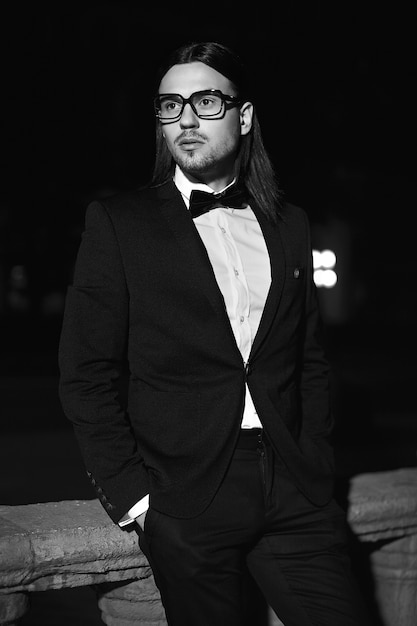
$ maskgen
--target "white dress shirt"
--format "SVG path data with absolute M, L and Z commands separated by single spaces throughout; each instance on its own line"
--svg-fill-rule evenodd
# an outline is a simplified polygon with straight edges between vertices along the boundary
M 244 209 L 216 208 L 194 219 L 195 226 L 206 248 L 218 285 L 223 296 L 233 333 L 244 363 L 248 360 L 253 340 L 258 328 L 271 282 L 271 271 L 269 257 L 261 229 L 250 206 Z M 173 181 L 181 193 L 187 208 L 192 190 L 196 189 L 213 193 L 213 189 L 202 183 L 191 183 L 177 165 Z M 245 404 L 241 427 L 245 428 L 262 427 L 256 411 L 248 387 L 246 386 Z M 119 522 L 122 526 L 148 509 L 150 496 L 146 496 L 128 511 L 128 519 Z

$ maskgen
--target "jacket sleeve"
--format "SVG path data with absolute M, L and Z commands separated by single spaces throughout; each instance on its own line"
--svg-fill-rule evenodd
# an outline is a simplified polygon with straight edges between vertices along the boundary
M 127 348 L 129 296 L 121 256 L 113 223 L 105 207 L 98 203 L 93 203 L 87 208 L 85 228 L 75 266 L 73 283 L 68 289 L 59 349 L 60 384 L 59 393 L 64 412 L 73 425 L 89 477 L 103 506 L 114 521 L 118 522 L 135 503 L 149 492 L 148 475 L 142 459 L 138 453 L 135 440 L 131 430 L 121 391 L 124 374 L 127 370 Z

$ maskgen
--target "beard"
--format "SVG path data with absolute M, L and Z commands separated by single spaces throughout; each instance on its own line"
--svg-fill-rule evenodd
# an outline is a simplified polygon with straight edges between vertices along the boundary
M 200 154 L 198 150 L 194 150 L 186 153 L 181 152 L 174 155 L 174 159 L 180 168 L 185 172 L 198 178 L 198 175 L 204 174 L 210 172 L 213 168 L 217 168 L 219 164 L 219 160 L 217 156 L 212 154 L 208 154 L 204 155 Z
M 206 151 L 205 147 L 187 151 L 176 149 L 173 155 L 174 160 L 182 171 L 200 181 L 207 176 L 222 174 L 233 166 L 236 156 L 237 146 L 225 143 Z

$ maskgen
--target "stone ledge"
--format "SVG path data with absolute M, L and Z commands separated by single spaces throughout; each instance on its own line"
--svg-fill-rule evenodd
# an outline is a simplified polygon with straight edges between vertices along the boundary
M 97 500 L 83 501 L 66 501 L 14 506 L 0 505 L 0 552 L 1 556 L 0 585 L 2 592 L 43 590 L 142 578 L 150 574 L 147 561 L 138 548 L 136 533 L 122 530 L 110 520 Z M 357 475 L 351 479 L 348 503 L 348 522 L 355 535 L 361 542 L 372 542 L 417 534 L 417 468 L 402 468 L 397 470 Z
M 0 624 L 9 626 L 17 620 L 27 608 L 27 592 L 90 585 L 100 586 L 99 601 L 103 621 L 111 626 L 133 626 L 139 619 L 150 626 L 166 626 L 162 608 L 147 560 L 139 549 L 136 532 L 123 530 L 113 523 L 103 510 L 98 500 L 84 501 L 67 501 L 30 505 L 8 506 L 0 505 Z M 369 565 L 382 625 L 387 626 L 414 626 L 417 622 L 417 574 L 416 567 L 417 535 L 417 468 L 404 468 L 391 471 L 362 474 L 351 478 L 348 500 L 348 522 L 356 538 L 371 547 Z M 122 608 L 125 614 L 119 619 Z
M 150 573 L 147 561 L 138 548 L 138 539 L 136 533 L 123 531 L 108 518 L 98 500 L 85 501 L 69 501 L 13 506 L 0 506 L 0 553 L 1 557 L 0 590 L 7 593 L 19 591 L 37 591 L 148 577 Z
M 351 478 L 348 502 L 348 521 L 352 530 L 359 540 L 363 542 L 373 542 L 412 535 L 417 533 L 417 468 L 411 467 L 389 471 L 361 474 Z

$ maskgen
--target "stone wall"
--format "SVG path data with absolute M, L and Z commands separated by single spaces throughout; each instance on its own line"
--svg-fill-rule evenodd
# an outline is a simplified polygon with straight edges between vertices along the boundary
M 28 596 L 29 592 L 90 585 L 95 585 L 103 621 L 110 626 L 166 626 L 164 611 L 147 561 L 138 548 L 137 533 L 123 531 L 111 522 L 97 500 L 90 500 L 0 507 L 0 626 L 12 626 L 28 609 Z M 383 626 L 417 626 L 417 468 L 405 468 L 399 470 L 358 475 L 351 480 L 348 498 L 348 519 L 356 545 L 358 558 L 374 613 L 376 622 Z M 270 614 L 267 619 L 269 626 L 280 626 L 280 621 Z

